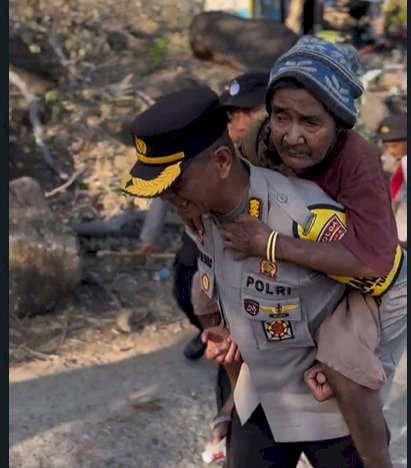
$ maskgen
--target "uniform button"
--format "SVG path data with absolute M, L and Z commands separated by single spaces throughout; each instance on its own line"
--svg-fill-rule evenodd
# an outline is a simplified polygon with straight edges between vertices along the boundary
M 288 199 L 287 195 L 283 194 L 278 194 L 277 197 L 278 202 L 281 203 L 285 203 L 289 200 Z

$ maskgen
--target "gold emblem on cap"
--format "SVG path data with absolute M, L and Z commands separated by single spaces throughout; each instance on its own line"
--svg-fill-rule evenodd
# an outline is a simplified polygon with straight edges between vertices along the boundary
M 382 128 L 381 126 L 380 132 L 383 133 L 389 133 L 390 129 L 388 126 L 383 126 Z
M 136 138 L 135 141 L 135 145 L 138 153 L 144 156 L 147 152 L 147 146 L 143 140 L 139 138 Z

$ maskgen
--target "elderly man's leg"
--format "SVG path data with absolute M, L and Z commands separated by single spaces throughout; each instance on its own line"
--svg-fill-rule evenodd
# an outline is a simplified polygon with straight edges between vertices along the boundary
M 323 364 L 322 368 L 338 402 L 341 411 L 349 427 L 352 438 L 366 468 L 388 468 L 392 466 L 388 449 L 388 437 L 387 428 L 382 410 L 382 404 L 379 397 L 378 391 L 369 389 L 358 384 L 340 374 L 329 367 Z
M 323 371 L 332 390 L 350 430 L 351 436 L 363 462 L 365 467 L 391 467 L 388 447 L 387 432 L 379 392 L 386 379 L 384 369 L 382 364 L 375 354 L 380 338 L 380 323 L 378 306 L 374 299 L 351 290 L 337 307 L 332 315 L 325 320 L 319 329 L 317 336 L 317 358 L 321 363 Z

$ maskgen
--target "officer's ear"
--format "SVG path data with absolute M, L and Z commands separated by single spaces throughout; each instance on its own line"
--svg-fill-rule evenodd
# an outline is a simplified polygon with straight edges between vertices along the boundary
M 233 160 L 232 152 L 228 146 L 223 145 L 216 148 L 211 155 L 211 159 L 219 175 L 220 179 L 227 179 Z

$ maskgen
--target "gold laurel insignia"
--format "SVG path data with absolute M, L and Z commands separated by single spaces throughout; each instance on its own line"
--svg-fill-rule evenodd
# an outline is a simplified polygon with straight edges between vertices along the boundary
M 390 129 L 388 126 L 383 126 L 380 130 L 381 133 L 389 133 Z
M 154 180 L 146 180 L 129 176 L 124 178 L 125 183 L 121 187 L 124 192 L 130 195 L 149 198 L 154 197 L 164 192 L 177 178 L 181 172 L 180 163 L 179 163 L 166 167 Z M 132 184 L 129 183 L 131 177 Z

